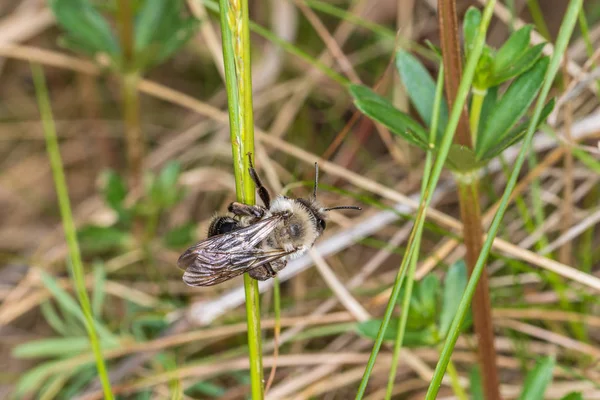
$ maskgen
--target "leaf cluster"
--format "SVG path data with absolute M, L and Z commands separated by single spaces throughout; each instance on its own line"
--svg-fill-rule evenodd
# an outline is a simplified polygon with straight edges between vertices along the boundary
M 145 0 L 134 2 L 133 38 L 134 42 L 132 60 L 125 60 L 123 50 L 110 20 L 103 15 L 116 13 L 114 7 L 107 7 L 104 13 L 89 0 L 47 0 L 60 26 L 65 30 L 65 35 L 60 39 L 63 45 L 75 51 L 97 59 L 103 56 L 109 58 L 111 67 L 122 72 L 142 72 L 165 61 L 184 45 L 197 29 L 198 23 L 194 18 L 184 14 L 184 0 L 157 1 L 151 0 Z
M 443 283 L 433 274 L 428 274 L 420 281 L 415 283 L 415 287 L 412 293 L 409 310 L 402 310 L 402 312 L 410 312 L 403 343 L 407 347 L 411 348 L 415 347 L 436 345 L 445 339 L 462 294 L 467 284 L 467 274 L 466 267 L 463 261 L 459 261 L 449 268 Z M 382 322 L 382 319 L 373 319 L 357 324 L 358 333 L 370 339 L 375 339 Z M 393 317 L 384 335 L 384 340 L 392 341 L 396 339 L 398 327 L 398 319 Z M 469 316 L 461 329 L 466 329 L 472 324 L 472 320 Z M 401 292 L 399 299 L 403 298 Z
M 146 173 L 143 196 L 132 205 L 126 203 L 127 189 L 124 179 L 113 171 L 105 172 L 102 181 L 102 194 L 106 205 L 114 211 L 117 217 L 113 223 L 107 226 L 95 225 L 85 225 L 78 230 L 78 237 L 82 249 L 88 254 L 95 254 L 121 250 L 131 247 L 133 242 L 132 223 L 136 218 L 145 222 L 147 234 L 154 235 L 156 228 L 156 223 L 163 213 L 173 208 L 183 198 L 184 192 L 178 184 L 181 168 L 178 162 L 170 162 L 158 174 Z M 162 239 L 164 245 L 170 248 L 179 248 L 188 244 L 194 240 L 194 224 L 186 223 L 169 230 L 163 234 Z
M 474 149 L 453 145 L 448 157 L 447 165 L 451 170 L 465 172 L 481 168 L 511 145 L 518 143 L 524 136 L 530 119 L 524 117 L 541 88 L 548 64 L 548 58 L 542 56 L 543 45 L 529 47 L 529 39 L 532 27 L 528 25 L 514 32 L 500 49 L 495 50 L 486 45 L 478 62 L 472 90 L 473 96 L 484 96 L 479 119 L 478 131 L 473 133 Z M 389 100 L 364 86 L 351 84 L 349 89 L 358 110 L 386 127 L 404 140 L 426 151 L 437 151 L 448 120 L 448 107 L 445 101 L 441 103 L 438 128 L 435 134 L 436 141 L 431 145 L 427 139 L 432 117 L 436 85 L 426 68 L 414 56 L 401 49 L 396 55 L 396 67 L 411 102 L 422 123 L 396 108 Z M 464 24 L 464 52 L 468 55 L 481 19 L 480 10 L 471 7 L 466 14 Z M 555 101 L 550 101 L 546 106 L 540 121 L 544 121 L 553 109 Z

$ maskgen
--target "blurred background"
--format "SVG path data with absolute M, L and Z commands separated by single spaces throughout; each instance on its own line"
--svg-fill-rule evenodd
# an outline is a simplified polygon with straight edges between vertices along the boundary
M 211 218 L 236 199 L 218 18 L 214 2 L 197 0 L 168 2 L 132 1 L 125 16 L 116 1 L 24 0 L 0 3 L 0 397 L 61 398 L 102 398 L 95 366 L 68 267 L 68 254 L 29 61 L 43 66 L 93 311 L 115 392 L 126 398 L 245 398 L 249 391 L 244 300 L 241 277 L 212 288 L 186 287 L 175 263 L 181 251 L 205 237 Z M 401 47 L 415 55 L 436 80 L 439 65 L 427 41 L 440 46 L 436 1 L 392 0 L 269 0 L 250 2 L 254 115 L 257 132 L 255 164 L 270 192 L 302 197 L 311 193 L 314 160 L 321 160 L 320 202 L 328 206 L 351 204 L 363 206 L 363 213 L 331 212 L 327 230 L 316 246 L 322 257 L 308 255 L 291 264 L 281 275 L 281 319 L 275 322 L 273 291 L 268 287 L 261 299 L 266 378 L 274 363 L 278 366 L 268 398 L 345 399 L 354 397 L 379 321 L 389 295 L 410 231 L 419 194 L 425 154 L 356 111 L 351 94 L 334 76 L 371 87 L 402 110 L 418 119 L 394 64 L 395 50 Z M 600 1 L 588 0 L 566 54 L 569 63 L 560 71 L 551 95 L 569 100 L 534 137 L 532 154 L 522 176 L 537 171 L 507 213 L 498 236 L 516 246 L 493 251 L 488 264 L 502 391 L 506 398 L 517 397 L 530 360 L 549 354 L 558 358 L 548 398 L 560 398 L 571 391 L 581 391 L 586 399 L 600 398 L 598 292 L 547 269 L 555 260 L 595 279 L 600 271 L 599 182 L 598 44 L 600 40 Z M 395 398 L 422 398 L 439 355 L 439 338 L 432 337 L 445 298 L 454 291 L 459 298 L 466 282 L 463 246 L 456 242 L 460 233 L 444 217 L 458 218 L 460 212 L 452 174 L 443 173 L 432 206 L 440 212 L 426 223 L 416 275 L 415 314 L 409 318 L 405 347 L 394 388 Z M 534 24 L 539 38 L 555 39 L 568 2 L 559 0 L 499 1 L 486 40 L 492 48 L 500 47 L 520 21 Z M 487 165 L 480 189 L 483 213 L 500 198 L 518 150 L 510 149 Z M 476 361 L 473 332 L 467 326 L 453 355 L 458 374 L 466 385 Z M 384 345 L 367 392 L 371 399 L 384 398 L 392 347 Z M 482 2 L 458 0 L 456 9 L 460 22 L 468 7 Z M 449 268 L 458 271 L 460 283 L 447 279 Z M 282 326 L 277 347 L 273 342 L 273 326 Z M 447 384 L 439 392 L 449 398 L 454 392 Z M 133 21 L 129 33 L 120 22 Z

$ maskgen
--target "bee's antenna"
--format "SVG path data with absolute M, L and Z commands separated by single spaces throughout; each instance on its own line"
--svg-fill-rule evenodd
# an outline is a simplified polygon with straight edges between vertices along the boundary
M 313 198 L 316 199 L 318 183 L 319 173 L 318 163 L 316 161 L 315 164 L 315 176 L 313 192 Z
M 324 208 L 323 211 L 327 211 L 341 209 L 349 209 L 358 210 L 362 210 L 362 208 L 357 206 L 334 206 L 336 207 Z

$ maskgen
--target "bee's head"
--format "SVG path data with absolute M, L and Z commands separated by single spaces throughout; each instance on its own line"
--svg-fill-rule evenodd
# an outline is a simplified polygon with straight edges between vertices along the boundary
M 319 173 L 318 165 L 315 161 L 315 176 L 313 192 L 312 196 L 307 199 L 300 198 L 295 200 L 307 208 L 313 218 L 313 220 L 316 229 L 319 235 L 322 234 L 326 227 L 326 212 L 337 209 L 346 209 L 361 210 L 361 208 L 356 206 L 338 206 L 326 208 L 321 205 L 317 200 L 317 193 Z

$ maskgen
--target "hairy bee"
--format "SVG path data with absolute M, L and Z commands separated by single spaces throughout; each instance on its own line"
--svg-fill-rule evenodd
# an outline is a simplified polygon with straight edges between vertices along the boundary
M 312 197 L 295 199 L 280 195 L 271 201 L 270 194 L 262 184 L 253 166 L 250 154 L 250 163 L 249 173 L 256 186 L 260 198 L 265 205 L 249 205 L 237 202 L 231 203 L 228 208 L 231 215 L 214 217 L 210 225 L 207 238 L 185 251 L 178 260 L 178 267 L 185 270 L 183 281 L 190 286 L 210 286 L 220 283 L 247 272 L 252 278 L 263 281 L 273 277 L 287 265 L 288 260 L 296 258 L 310 249 L 326 227 L 326 212 L 335 209 L 361 209 L 354 206 L 343 206 L 324 208 L 316 199 L 318 180 L 318 166 L 315 162 L 315 179 Z

